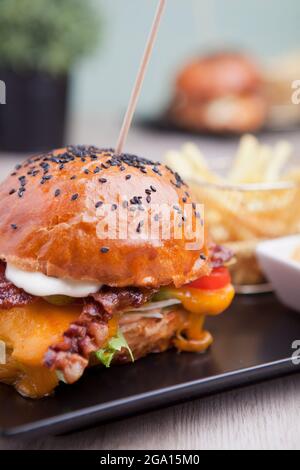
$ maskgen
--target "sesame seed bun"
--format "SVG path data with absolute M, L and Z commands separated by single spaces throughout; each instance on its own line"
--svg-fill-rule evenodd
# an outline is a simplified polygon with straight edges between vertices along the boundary
M 107 285 L 121 287 L 127 286 L 154 287 L 172 284 L 179 286 L 209 273 L 210 269 L 206 260 L 207 252 L 206 247 L 195 250 L 187 250 L 185 245 L 191 241 L 184 238 L 175 239 L 174 230 L 176 221 L 175 217 L 171 218 L 170 239 L 161 239 L 157 240 L 145 239 L 143 220 L 147 217 L 158 217 L 152 206 L 166 204 L 180 212 L 185 203 L 192 203 L 187 187 L 180 177 L 161 164 L 126 154 L 116 157 L 111 150 L 101 150 L 94 147 L 79 146 L 66 148 L 31 157 L 16 169 L 0 186 L 0 237 L 1 241 L 0 258 L 24 270 L 66 279 L 94 281 Z M 120 228 L 115 232 L 116 238 L 104 239 L 103 215 L 118 213 L 121 206 L 128 209 L 128 219 L 135 232 L 126 238 L 120 237 Z M 199 214 L 193 210 L 192 225 L 199 219 Z

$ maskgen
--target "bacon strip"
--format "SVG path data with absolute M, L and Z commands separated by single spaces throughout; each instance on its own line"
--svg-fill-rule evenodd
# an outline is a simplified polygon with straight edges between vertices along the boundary
M 81 314 L 76 322 L 70 325 L 69 329 L 64 333 L 62 342 L 55 345 L 50 346 L 45 356 L 44 361 L 45 366 L 52 370 L 60 371 L 63 375 L 65 381 L 70 384 L 74 383 L 81 377 L 89 362 L 90 355 L 103 347 L 109 338 L 108 321 L 112 318 L 115 313 L 124 311 L 127 308 L 137 308 L 141 305 L 149 300 L 155 291 L 151 289 L 126 288 L 122 289 L 105 287 L 99 292 L 91 296 L 85 303 Z
M 119 312 L 123 312 L 129 308 L 133 308 L 134 309 L 138 308 L 145 303 L 149 301 L 156 291 L 157 290 L 144 288 L 144 289 L 132 287 L 124 288 L 112 288 L 106 286 L 101 289 L 98 293 L 92 295 L 96 302 L 100 303 L 106 312 L 113 314 Z
M 50 346 L 44 358 L 44 365 L 51 370 L 60 371 L 63 375 L 65 381 L 70 384 L 76 382 L 82 375 L 89 362 L 89 358 L 90 354 L 102 348 L 106 343 L 109 337 L 108 321 L 112 318 L 112 315 L 104 311 L 101 305 L 89 298 L 85 303 L 81 314 L 76 322 L 71 324 L 69 328 L 63 335 L 63 339 L 60 343 Z
M 4 262 L 0 261 L 0 309 L 3 309 L 7 310 L 14 307 L 21 307 L 34 302 L 37 298 L 25 292 L 25 291 L 16 287 L 16 286 L 6 279 L 5 275 L 6 265 Z
M 233 256 L 234 258 L 234 253 L 229 249 L 223 246 L 215 245 L 217 244 L 212 244 L 210 247 L 210 254 L 211 258 L 210 261 L 212 268 L 217 268 L 222 267 L 227 263 L 232 260 Z

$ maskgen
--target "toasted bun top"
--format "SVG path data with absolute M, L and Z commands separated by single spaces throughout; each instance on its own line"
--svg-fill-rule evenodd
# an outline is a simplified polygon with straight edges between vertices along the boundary
M 177 81 L 177 91 L 182 93 L 190 99 L 209 100 L 214 99 L 228 95 L 237 95 L 255 91 L 259 88 L 262 82 L 260 74 L 255 64 L 249 58 L 237 53 L 218 53 L 193 61 L 184 68 L 178 76 Z
M 189 250 L 186 244 L 192 241 L 184 236 L 178 239 L 174 229 L 187 224 L 182 212 L 185 203 L 191 204 L 188 188 L 178 175 L 161 164 L 126 154 L 115 157 L 112 150 L 101 150 L 94 147 L 77 146 L 65 148 L 30 158 L 17 168 L 0 186 L 0 258 L 26 271 L 37 271 L 47 275 L 67 279 L 96 281 L 111 286 L 157 286 L 172 284 L 179 286 L 208 273 L 210 269 L 206 260 L 207 254 L 206 247 Z M 163 236 L 160 229 L 158 237 L 145 237 L 147 222 L 155 220 L 159 224 L 160 211 L 164 204 L 172 208 L 174 214 L 170 222 L 170 237 Z M 199 223 L 200 216 L 193 205 L 191 220 L 192 227 Z M 113 235 L 107 233 L 107 217 L 112 221 Z M 129 218 L 123 225 L 113 224 L 125 215 Z

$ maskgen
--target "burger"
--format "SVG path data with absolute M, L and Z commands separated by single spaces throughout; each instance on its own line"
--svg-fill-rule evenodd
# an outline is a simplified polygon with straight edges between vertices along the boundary
M 234 294 L 229 275 L 225 266 L 231 254 L 210 243 L 205 233 L 202 214 L 192 200 L 187 186 L 177 173 L 157 162 L 129 154 L 115 155 L 113 150 L 82 146 L 71 146 L 66 148 L 34 156 L 19 165 L 0 186 L 0 381 L 13 386 L 23 396 L 37 398 L 51 394 L 61 381 L 71 385 L 79 380 L 89 367 L 98 365 L 107 366 L 134 361 L 150 353 L 158 353 L 174 346 L 178 351 L 203 352 L 212 344 L 212 336 L 204 328 L 205 316 L 221 314 L 230 304 Z M 165 218 L 162 213 L 164 208 L 169 208 L 167 224 L 168 230 L 162 227 Z M 149 233 L 150 222 L 159 230 Z
M 175 95 L 167 115 L 172 123 L 182 128 L 193 131 L 205 131 L 217 133 L 240 133 L 256 131 L 264 125 L 267 115 L 267 101 L 263 91 L 263 80 L 257 66 L 245 56 L 237 53 L 217 53 L 190 62 L 178 75 L 175 90 Z

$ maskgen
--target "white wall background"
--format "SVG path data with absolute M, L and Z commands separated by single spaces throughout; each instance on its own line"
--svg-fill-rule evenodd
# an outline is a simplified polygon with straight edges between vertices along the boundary
M 300 0 L 168 0 L 168 5 L 139 105 L 139 114 L 152 113 L 159 109 L 168 98 L 170 89 L 169 85 L 177 68 L 189 57 L 209 48 L 223 48 L 230 47 L 247 50 L 262 61 L 272 56 L 292 50 L 300 49 Z M 122 113 L 125 108 L 154 12 L 158 0 L 91 0 L 103 16 L 103 36 L 101 44 L 93 56 L 81 63 L 76 70 L 72 96 L 72 111 L 82 119 L 102 115 Z

